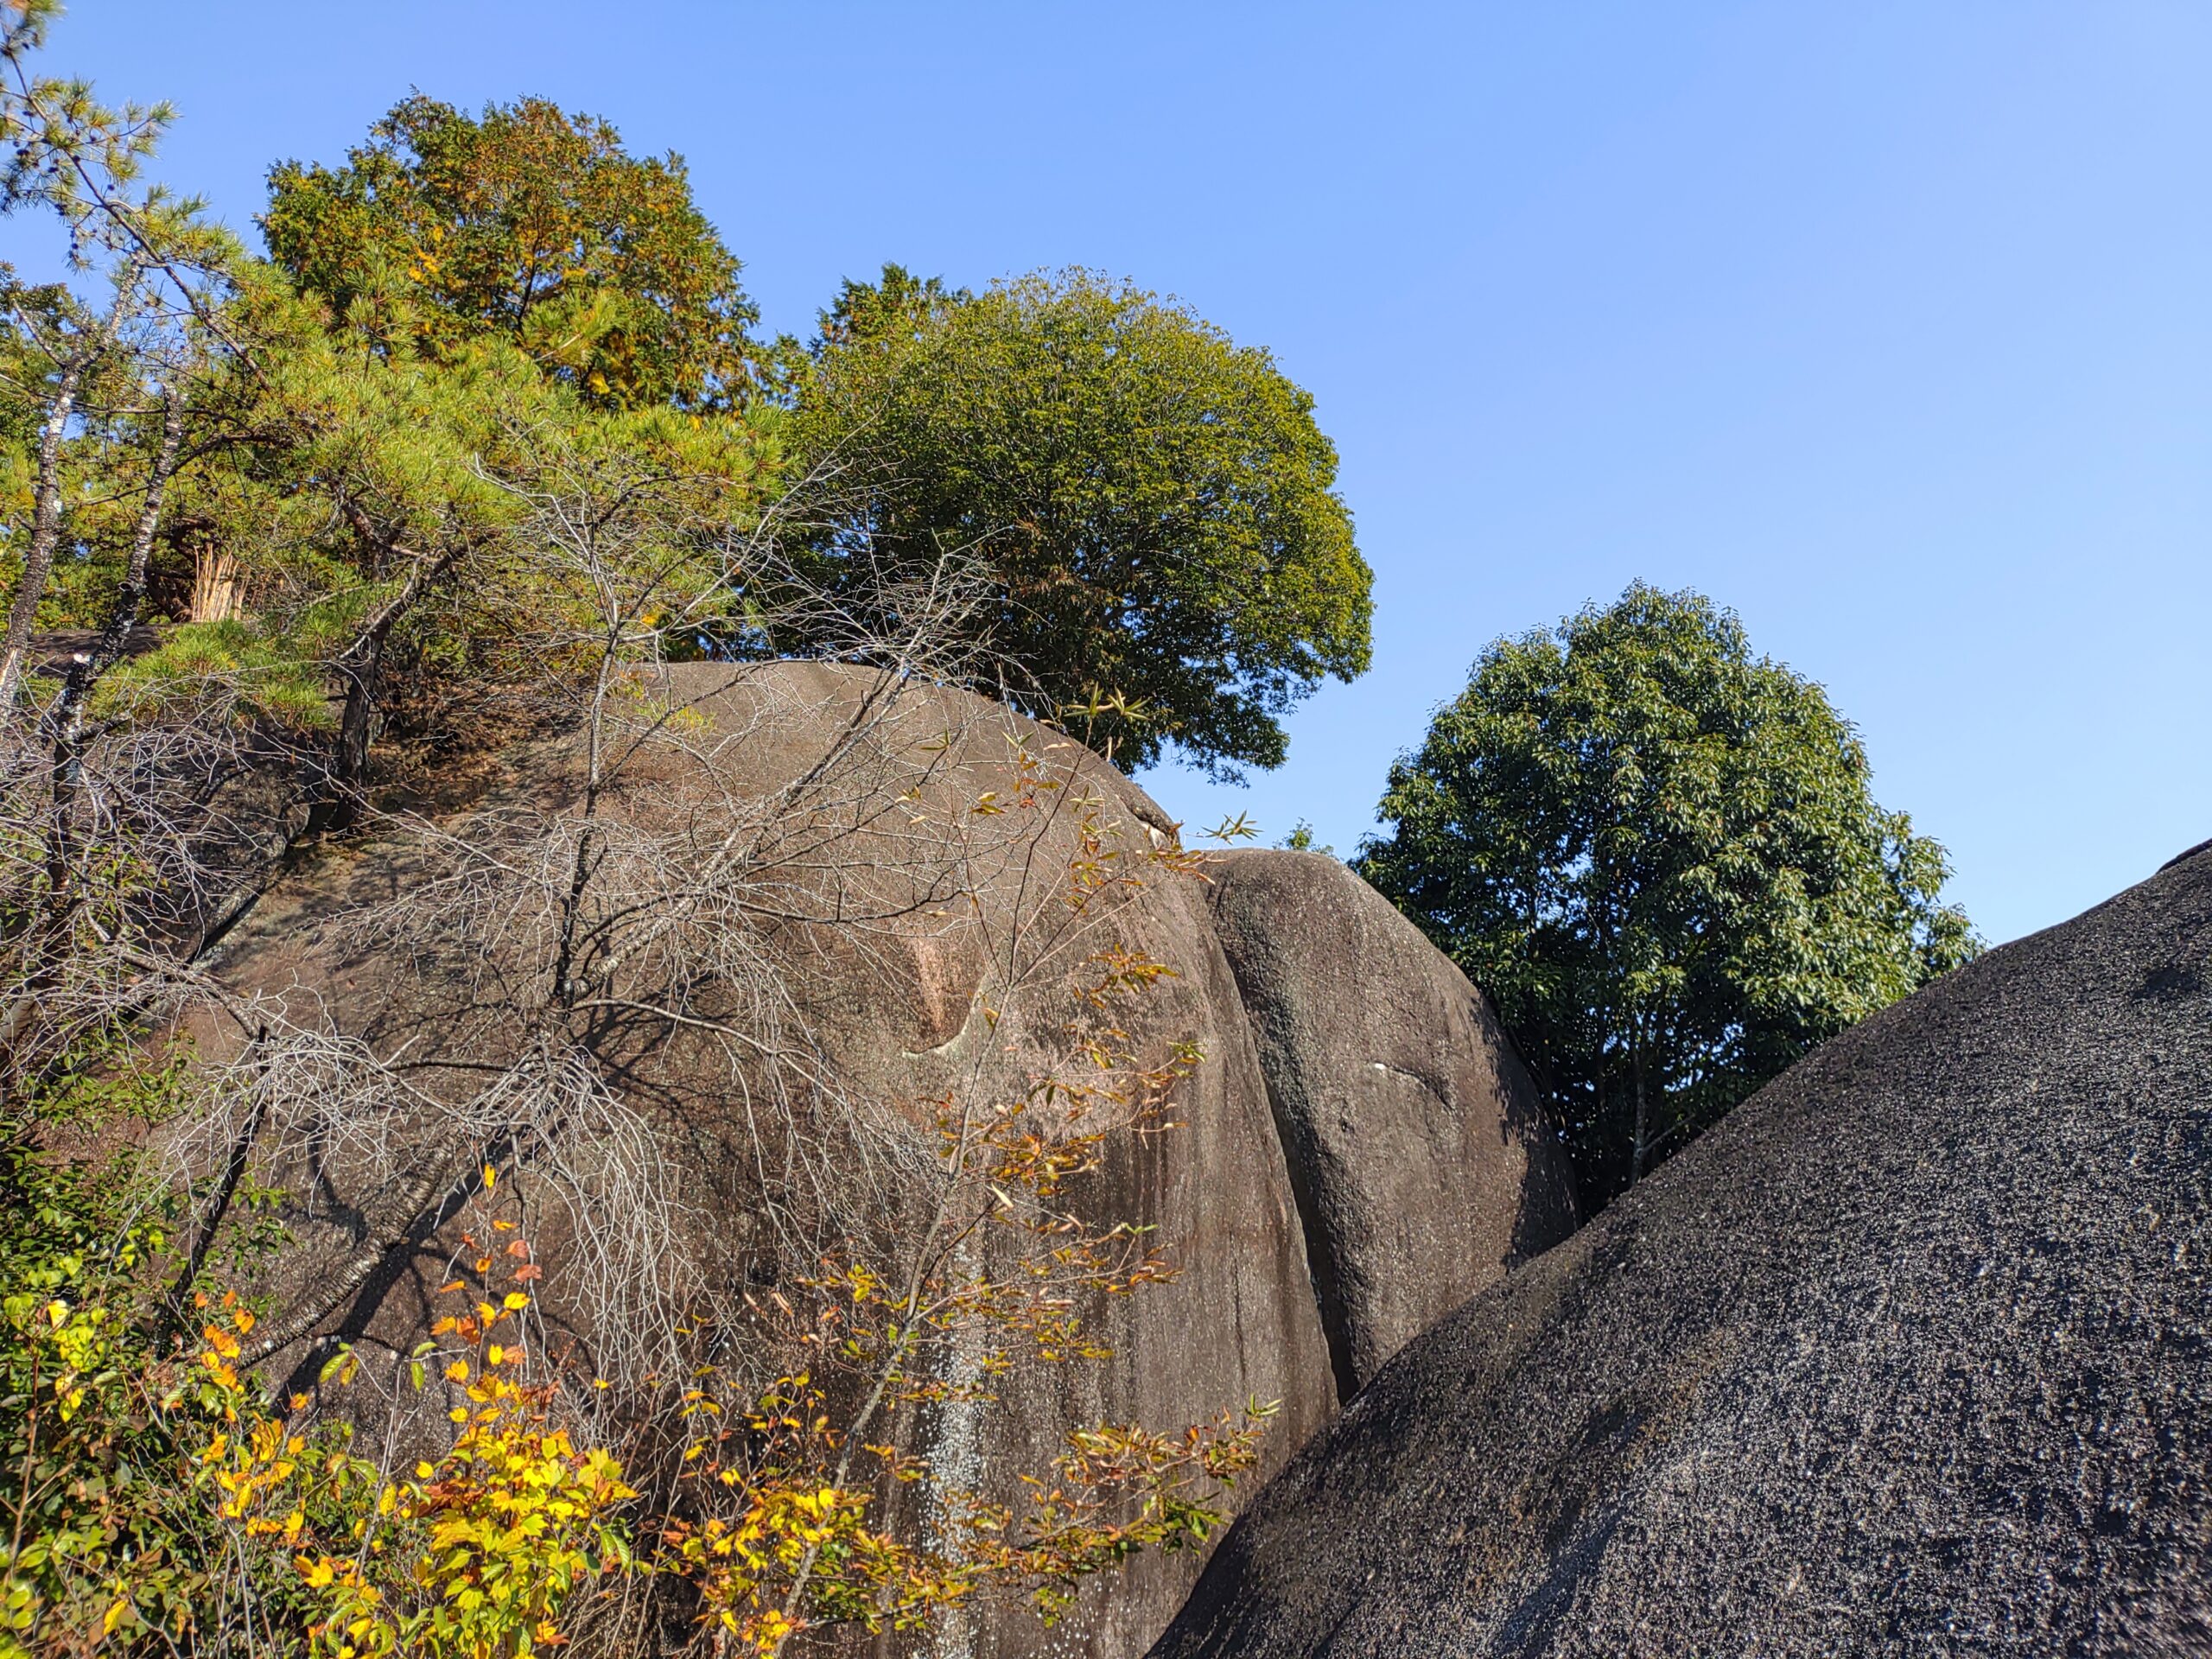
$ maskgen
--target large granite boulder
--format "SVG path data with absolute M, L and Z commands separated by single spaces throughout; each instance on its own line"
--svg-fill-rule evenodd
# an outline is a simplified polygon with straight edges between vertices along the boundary
M 1486 1001 L 1419 930 L 1341 861 L 1321 854 L 1252 849 L 1224 854 L 1210 870 L 1216 929 L 1250 1020 L 1274 1119 L 1287 1152 L 1340 1397 L 1351 1399 L 1399 1347 L 1457 1306 L 1470 1282 L 1485 1283 L 1565 1236 L 1574 1223 L 1573 1182 L 1555 1139 L 1541 1130 L 1534 1089 Z
M 2204 1654 L 2212 1646 L 2212 853 L 2202 849 L 2073 922 L 2000 949 L 1825 1046 L 1567 1241 L 1482 1294 L 1409 1347 L 1252 1503 L 1225 1541 L 1154 1658 L 1667 1654 Z
M 474 1162 L 472 1137 L 501 1135 L 487 1087 L 544 1044 L 556 901 L 579 855 L 680 920 L 577 953 L 558 1040 L 582 1042 L 618 1096 L 554 1160 L 654 1164 L 683 1217 L 660 1263 L 697 1328 L 744 1330 L 745 1313 L 814 1268 L 810 1242 L 842 1224 L 824 1205 L 890 1224 L 910 1198 L 899 1172 L 930 1162 L 935 1103 L 959 1094 L 1007 1099 L 1067 1065 L 1103 952 L 1125 950 L 1172 971 L 1088 1025 L 1147 1063 L 1194 1042 L 1205 1058 L 1176 1090 L 1172 1129 L 1113 1138 L 1105 1165 L 1070 1189 L 1084 1214 L 1152 1228 L 1181 1277 L 1091 1310 L 1111 1357 L 1074 1368 L 1023 1363 L 992 1382 L 1008 1410 L 926 1409 L 899 1433 L 951 1482 L 992 1491 L 1045 1464 L 1074 1425 L 1196 1423 L 1254 1397 L 1282 1402 L 1265 1446 L 1270 1472 L 1337 1409 L 1339 1391 L 1314 1281 L 1358 1286 L 1352 1351 L 1370 1360 L 1494 1276 L 1533 1230 L 1566 1227 L 1521 1081 L 1465 982 L 1345 870 L 1307 880 L 1315 902 L 1359 908 L 1363 970 L 1397 1032 L 1300 1022 L 1324 965 L 1265 957 L 1264 936 L 1310 925 L 1298 883 L 1269 897 L 1239 874 L 1211 899 L 1212 868 L 1177 869 L 1175 826 L 1132 782 L 1078 746 L 979 698 L 828 664 L 680 667 L 646 688 L 592 804 L 590 840 L 574 841 L 592 755 L 576 734 L 554 732 L 507 750 L 466 810 L 305 855 L 226 938 L 210 963 L 234 995 L 328 1040 L 329 1094 L 357 1115 L 346 1135 L 320 1129 L 315 1099 L 291 1103 L 296 1133 L 275 1179 L 299 1197 L 284 1217 L 297 1242 L 271 1278 L 279 1306 L 261 1328 L 279 1376 L 310 1388 L 331 1340 L 403 1357 L 434 1317 L 464 1206 L 435 1203 L 425 1224 L 401 1224 Z M 1019 1608 L 955 1626 L 944 1645 L 968 1655 L 1042 1651 L 1125 1659 L 1151 1643 L 1190 1589 L 1200 1563 L 1188 1554 L 1146 1559 L 1050 1632 Z M 542 1305 L 562 1343 L 610 1368 L 619 1345 L 599 1313 L 622 1268 L 620 1230 L 543 1200 L 529 1224 L 545 1262 Z M 1273 1011 L 1251 1020 L 1215 931 L 1215 902 Z M 1314 1271 L 1299 1192 L 1322 1192 L 1330 1262 Z M 1428 1081 L 1376 1093 L 1366 1077 L 1378 1063 Z M 650 1147 L 605 1127 L 616 1108 L 650 1127 Z M 1325 1134 L 1277 1132 L 1307 1110 L 1333 1114 Z M 210 1055 L 238 1043 L 237 1021 L 200 1032 Z M 1391 1209 L 1434 1200 L 1433 1213 L 1395 1225 Z M 1346 1122 L 1368 1151 L 1347 1162 Z M 435 1433 L 444 1401 L 417 1413 Z M 927 1506 L 927 1485 L 893 1499 Z

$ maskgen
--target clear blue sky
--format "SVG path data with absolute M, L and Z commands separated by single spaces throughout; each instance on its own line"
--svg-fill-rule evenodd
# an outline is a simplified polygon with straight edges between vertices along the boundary
M 272 158 L 334 158 L 410 85 L 465 105 L 534 92 L 611 118 L 634 149 L 680 150 L 772 327 L 804 332 L 837 281 L 894 258 L 966 285 L 1045 265 L 1084 264 L 1179 295 L 1244 342 L 1266 345 L 1317 399 L 1376 581 L 1376 670 L 1354 686 L 1328 688 L 1294 719 L 1289 765 L 1236 791 L 1170 769 L 1146 779 L 1170 810 L 1203 823 L 1246 810 L 1273 840 L 1304 817 L 1343 852 L 1369 830 L 1385 772 L 1491 638 L 1544 624 L 1637 578 L 1701 589 L 1739 611 L 1757 646 L 1821 681 L 1866 736 L 1879 796 L 1951 848 L 1960 898 L 1993 939 L 2057 922 L 2212 831 L 2212 4 L 2077 3 L 1238 5 L 467 3 L 416 6 L 79 0 L 49 55 L 116 97 L 170 97 L 182 112 L 163 174 L 246 228 Z M 0 224 L 0 251 L 22 256 L 44 226 Z

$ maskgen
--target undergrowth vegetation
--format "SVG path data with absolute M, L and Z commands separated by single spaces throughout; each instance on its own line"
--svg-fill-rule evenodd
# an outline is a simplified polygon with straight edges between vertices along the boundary
M 143 1153 L 71 1160 L 10 1140 L 1 1259 L 0 1434 L 16 1484 L 1 1500 L 0 1655 L 120 1653 L 520 1656 L 637 1629 L 641 1611 L 696 1626 L 707 1649 L 776 1654 L 800 1633 L 921 1631 L 945 1611 L 1013 1592 L 1054 1618 L 1084 1580 L 1146 1549 L 1201 1547 L 1223 1518 L 1225 1491 L 1253 1465 L 1268 1405 L 1168 1433 L 1115 1422 L 1079 1428 L 1014 1503 L 958 1491 L 948 1523 L 922 1536 L 887 1515 L 886 1491 L 928 1479 L 929 1465 L 895 1446 L 891 1420 L 917 1407 L 992 1402 L 991 1373 L 954 1382 L 931 1356 L 981 1332 L 1053 1364 L 1106 1357 L 1078 1309 L 1081 1294 L 1126 1295 L 1175 1276 L 1139 1226 L 1084 1223 L 1066 1208 L 1063 1190 L 1095 1168 L 1109 1133 L 1158 1133 L 1169 1090 L 1198 1058 L 1186 1049 L 1157 1069 L 1128 1071 L 1126 1057 L 1095 1051 L 1086 1076 L 1045 1082 L 1016 1101 L 938 1103 L 938 1155 L 950 1180 L 902 1282 L 861 1258 L 824 1258 L 780 1305 L 791 1351 L 809 1360 L 758 1389 L 709 1363 L 645 1391 L 664 1402 L 652 1492 L 630 1484 L 595 1401 L 613 1385 L 582 1376 L 537 1307 L 543 1268 L 494 1166 L 481 1168 L 429 1335 L 404 1356 L 405 1393 L 435 1406 L 445 1430 L 410 1452 L 350 1400 L 365 1358 L 340 1344 L 307 1389 L 278 1398 L 249 1360 L 268 1310 L 225 1284 L 283 1242 L 245 1203 L 226 1261 L 186 1251 L 177 1211 L 193 1194 L 157 1179 Z M 194 1074 L 172 1065 L 79 1107 L 67 1121 L 79 1132 L 149 1124 L 178 1109 Z M 1104 957 L 1085 994 L 1101 1005 L 1142 992 L 1160 966 L 1124 955 Z M 966 1247 L 1008 1227 L 1031 1244 L 994 1270 Z M 1107 1094 L 1114 1129 L 1087 1129 Z

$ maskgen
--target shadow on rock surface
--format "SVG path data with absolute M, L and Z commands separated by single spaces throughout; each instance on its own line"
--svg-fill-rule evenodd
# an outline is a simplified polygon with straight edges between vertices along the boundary
M 1999 949 L 1820 1049 L 1592 1223 L 1414 1342 L 1249 1506 L 1154 1659 L 1664 1654 L 2202 1654 L 2212 1649 L 2212 849 L 2201 849 L 2073 922 Z

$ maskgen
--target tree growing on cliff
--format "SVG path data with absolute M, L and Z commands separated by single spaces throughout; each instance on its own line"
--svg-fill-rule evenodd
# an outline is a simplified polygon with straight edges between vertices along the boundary
M 1048 1611 L 1138 1552 L 1204 1542 L 1267 1410 L 1157 1431 L 1087 1422 L 1053 1454 L 982 1483 L 914 1456 L 918 1422 L 944 1409 L 988 1417 L 1003 1365 L 1096 1361 L 1096 1310 L 1173 1274 L 1137 1216 L 1095 1215 L 1082 1186 L 1120 1138 L 1154 1135 L 1196 1051 L 1124 1039 L 1120 1011 L 1167 969 L 1114 944 L 1116 912 L 1149 879 L 1196 879 L 1195 856 L 1116 817 L 1072 741 L 1020 753 L 1012 789 L 962 793 L 955 717 L 904 724 L 934 687 L 989 678 L 964 560 L 897 567 L 905 586 L 811 586 L 785 546 L 837 468 L 766 487 L 770 448 L 744 416 L 593 385 L 524 331 L 440 332 L 434 296 L 378 289 L 333 309 L 137 180 L 164 115 L 113 110 L 29 67 L 55 4 L 0 6 L 0 201 L 57 212 L 103 297 L 0 287 L 0 588 L 11 623 L 0 658 L 0 1654 L 499 1655 L 660 1649 L 692 1618 L 696 1651 L 779 1653 L 796 1639 L 917 1632 L 992 1594 L 1029 1594 Z M 395 894 L 349 893 L 329 919 L 358 948 L 458 962 L 473 1034 L 435 1060 L 310 987 L 233 988 L 205 963 L 316 797 L 409 845 L 418 878 Z M 410 817 L 364 786 L 368 741 L 395 683 L 467 675 L 495 676 L 580 747 L 573 794 L 490 804 L 460 827 Z M 800 995 L 830 950 L 874 961 L 969 925 L 992 976 L 976 990 L 977 1029 L 1023 1021 L 1048 1071 L 1003 1066 L 990 1040 L 919 1101 L 832 1064 Z M 742 1148 L 717 1178 L 744 1224 L 701 1251 L 674 1243 L 697 1192 L 671 1167 L 672 1096 L 636 1088 L 635 1033 L 698 1061 Z M 772 788 L 747 769 L 778 702 L 766 642 L 788 634 L 880 671 L 798 775 Z M 455 1306 L 413 1351 L 348 1348 L 397 1284 L 435 1261 Z M 359 1178 L 335 1254 L 270 1300 L 267 1252 Z M 363 1460 L 315 1394 L 348 1387 L 360 1421 L 416 1422 L 424 1459 Z M 721 728 L 658 673 L 707 636 L 724 646 L 716 690 L 739 710 Z M 545 1324 L 521 1223 L 551 1217 L 561 1302 Z M 162 553 L 188 556 L 190 612 L 162 609 Z M 966 901 L 1014 867 L 1024 873 L 1002 918 Z M 1027 855 L 1058 824 L 1066 881 Z
M 1128 766 L 1152 763 L 1169 747 L 1219 775 L 1281 764 L 1287 741 L 1278 719 L 1328 676 L 1350 680 L 1369 665 L 1371 579 L 1335 484 L 1337 452 L 1313 419 L 1313 401 L 1261 350 L 1241 346 L 1182 306 L 1083 272 L 1027 277 L 969 296 L 887 266 L 880 285 L 849 283 L 830 313 L 799 400 L 797 448 L 814 463 L 864 442 L 881 461 L 857 521 L 823 536 L 819 559 L 830 582 L 874 579 L 849 552 L 857 529 L 876 556 L 928 563 L 947 550 L 974 549 L 991 573 L 990 639 L 1008 665 L 1012 696 L 1046 715 L 1082 707 L 1092 734 Z
M 1942 848 L 1872 799 L 1865 747 L 1817 684 L 1752 652 L 1738 620 L 1694 593 L 1668 594 L 1638 583 L 1612 604 L 1484 651 L 1462 695 L 1438 713 L 1422 745 L 1395 765 L 1378 813 L 1390 831 L 1364 843 L 1358 867 L 1494 996 L 1560 1120 L 1589 1198 L 1616 1194 L 1812 1046 L 1967 959 L 1980 948 L 1962 912 L 1939 899 L 1949 868 Z

